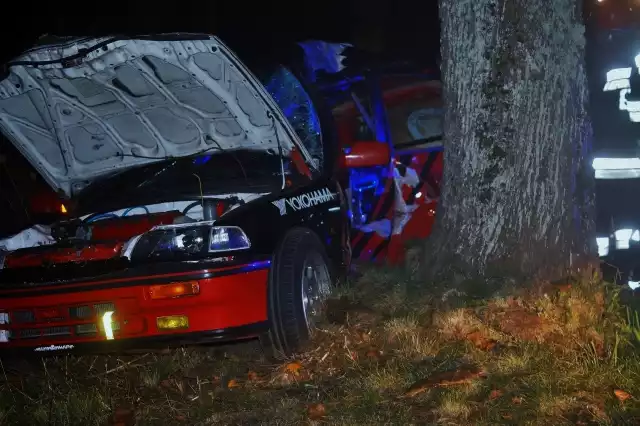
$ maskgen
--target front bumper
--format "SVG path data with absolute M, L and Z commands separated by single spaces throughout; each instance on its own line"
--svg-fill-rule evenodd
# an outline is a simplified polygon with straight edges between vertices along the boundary
M 239 341 L 245 340 L 257 337 L 268 330 L 268 323 L 265 321 L 226 329 L 197 332 L 164 334 L 160 335 L 117 339 L 110 341 L 102 341 L 59 343 L 35 347 L 21 346 L 10 346 L 3 348 L 0 352 L 0 356 L 7 357 L 13 357 L 57 355 L 77 355 L 123 353 L 134 351 L 147 351 L 193 345 Z
M 0 315 L 0 355 L 19 353 L 45 354 L 122 352 L 134 349 L 142 350 L 187 344 L 234 340 L 256 336 L 267 329 L 267 286 L 270 262 L 264 261 L 248 264 L 135 277 L 124 279 L 77 283 L 72 285 L 7 291 L 0 294 L 0 314 L 7 314 L 9 321 L 4 325 Z M 200 290 L 199 294 L 177 298 L 152 300 L 149 295 L 149 286 L 154 285 L 197 281 Z M 157 317 L 179 316 L 188 318 L 188 325 L 173 329 L 159 329 Z M 109 313 L 114 329 L 112 336 L 105 332 L 103 323 L 106 309 Z M 80 330 L 94 329 L 92 335 Z M 88 314 L 79 317 L 78 312 Z

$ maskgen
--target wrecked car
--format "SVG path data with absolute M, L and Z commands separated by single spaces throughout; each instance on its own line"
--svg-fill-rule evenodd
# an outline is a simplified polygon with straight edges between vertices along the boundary
M 0 127 L 3 134 L 57 192 L 64 195 L 64 218 L 48 226 L 38 225 L 1 241 L 0 300 L 0 354 L 107 352 L 258 337 L 272 355 L 289 355 L 309 339 L 323 301 L 351 263 L 348 170 L 380 167 L 386 170 L 391 162 L 388 143 L 357 140 L 346 149 L 325 149 L 320 156 L 302 139 L 315 137 L 312 129 L 305 134 L 295 127 L 262 81 L 216 36 L 187 34 L 166 34 L 131 38 L 114 37 L 73 39 L 35 47 L 9 63 L 0 85 Z

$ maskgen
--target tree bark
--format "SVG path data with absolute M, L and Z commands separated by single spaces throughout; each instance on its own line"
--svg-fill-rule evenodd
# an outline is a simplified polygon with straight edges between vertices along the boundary
M 440 0 L 441 46 L 444 106 L 444 173 L 435 229 L 427 244 L 425 264 L 429 274 L 456 272 L 466 279 L 509 277 L 520 279 L 556 279 L 591 264 L 595 247 L 593 217 L 594 200 L 592 171 L 588 162 L 592 135 L 587 109 L 588 93 L 584 61 L 585 39 L 580 0 Z

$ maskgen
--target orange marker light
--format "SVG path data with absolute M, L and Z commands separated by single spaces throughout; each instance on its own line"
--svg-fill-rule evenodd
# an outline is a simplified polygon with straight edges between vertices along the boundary
M 200 291 L 199 285 L 197 281 L 192 281 L 188 282 L 182 282 L 163 285 L 149 286 L 149 295 L 151 300 L 167 299 L 198 295 Z
M 67 209 L 65 205 L 63 204 L 61 204 L 60 207 L 60 212 L 64 214 L 68 213 L 67 212 Z

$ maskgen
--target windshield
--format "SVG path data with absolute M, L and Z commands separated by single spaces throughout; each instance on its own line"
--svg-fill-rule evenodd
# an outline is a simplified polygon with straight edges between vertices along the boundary
M 257 71 L 258 77 L 269 93 L 278 105 L 305 147 L 313 159 L 315 167 L 321 171 L 325 162 L 324 155 L 323 140 L 319 116 L 311 97 L 300 81 L 290 70 L 283 66 L 278 65 Z

